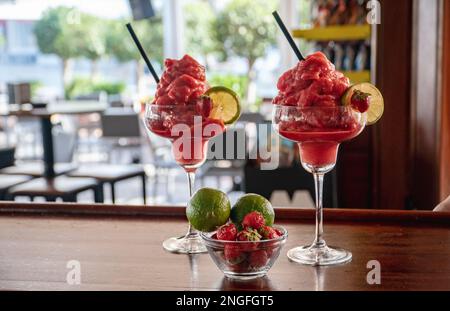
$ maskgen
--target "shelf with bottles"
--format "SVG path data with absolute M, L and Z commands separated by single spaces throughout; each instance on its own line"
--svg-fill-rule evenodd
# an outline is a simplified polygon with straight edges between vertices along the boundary
M 341 41 L 362 40 L 366 40 L 371 38 L 371 25 L 365 24 L 367 25 L 340 25 L 320 27 L 315 27 L 307 29 L 296 29 L 292 31 L 294 37 L 310 41 Z
M 357 83 L 370 82 L 374 72 L 372 61 L 375 52 L 374 49 L 373 26 L 367 23 L 370 5 L 369 0 L 308 0 L 304 3 L 309 4 L 308 8 L 309 12 L 301 18 L 301 26 L 291 31 L 294 37 L 308 43 L 304 45 L 313 51 L 322 51 L 335 66 L 337 70 L 342 72 L 349 78 L 352 83 Z

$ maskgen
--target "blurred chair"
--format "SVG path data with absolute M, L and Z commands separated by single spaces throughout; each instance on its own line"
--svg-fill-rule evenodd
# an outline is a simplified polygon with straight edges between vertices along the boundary
M 35 197 L 43 197 L 48 201 L 53 202 L 60 198 L 65 202 L 77 202 L 77 195 L 82 192 L 91 190 L 94 194 L 94 199 L 96 203 L 103 203 L 103 191 L 102 186 L 95 179 L 89 178 L 78 178 L 63 176 L 59 176 L 51 179 L 41 178 L 33 179 L 13 187 L 9 189 L 6 198 L 14 200 L 17 197 L 21 197 L 23 196 L 28 197 L 33 201 Z
M 220 181 L 222 177 L 231 177 L 233 181 L 233 190 L 239 190 L 241 189 L 236 189 L 241 182 L 243 177 L 243 169 L 246 163 L 247 151 L 247 137 L 245 128 L 237 126 L 229 129 L 221 135 L 216 136 L 209 141 L 208 148 L 208 160 L 200 170 L 199 175 L 201 183 L 205 177 L 216 177 L 219 188 L 220 188 L 221 183 Z M 233 145 L 227 145 L 227 140 L 233 142 Z M 217 148 L 222 148 L 221 152 L 219 153 Z M 241 141 L 244 145 L 238 145 Z M 233 150 L 227 150 L 230 146 Z M 240 148 L 244 148 L 243 152 Z
M 72 163 L 71 164 L 76 144 L 76 134 L 64 132 L 55 127 L 54 136 L 54 156 L 55 164 L 54 168 L 56 176 L 67 174 L 67 173 L 76 169 L 78 167 Z M 43 161 L 28 161 L 26 162 L 18 161 L 7 167 L 0 169 L 0 174 L 17 175 L 27 175 L 36 178 L 43 177 L 44 175 L 45 167 Z M 14 155 L 12 157 L 14 160 Z
M 299 164 L 295 164 L 293 167 L 280 168 L 273 170 L 261 170 L 260 168 L 245 166 L 244 189 L 246 193 L 255 193 L 263 196 L 270 200 L 273 193 L 280 190 L 288 192 L 289 198 L 294 198 L 296 192 L 300 190 L 308 191 L 312 199 L 315 197 L 315 187 L 313 177 L 302 168 Z M 338 206 L 337 198 L 336 175 L 336 170 L 333 171 L 325 176 L 324 185 L 323 198 L 324 206 L 328 208 L 337 208 Z M 306 207 L 310 206 L 302 206 Z
M 209 160 L 201 170 L 199 176 L 203 179 L 211 176 L 216 178 L 220 187 L 220 179 L 223 177 L 232 177 L 233 181 L 233 186 L 232 191 L 241 191 L 244 175 L 244 168 L 250 151 L 257 147 L 257 143 L 259 135 L 260 124 L 264 124 L 265 121 L 263 116 L 259 113 L 245 112 L 240 117 L 237 123 L 223 134 L 213 138 L 209 143 L 209 153 L 208 160 Z M 223 143 L 224 149 L 224 153 L 222 159 L 215 159 L 211 157 L 211 149 L 215 142 Z M 226 139 L 234 136 L 233 157 L 229 158 L 226 157 L 227 152 Z M 236 159 L 239 152 L 238 148 L 244 148 L 244 155 L 243 159 Z M 237 137 L 244 137 L 244 147 L 237 144 Z
M 89 164 L 80 164 L 68 173 L 66 174 L 71 177 L 82 178 L 92 178 L 96 180 L 99 185 L 103 188 L 104 184 L 109 184 L 111 191 L 111 199 L 114 204 L 116 201 L 116 191 L 115 187 L 118 182 L 134 178 L 142 178 L 142 191 L 144 204 L 146 204 L 146 174 L 142 166 L 134 165 Z M 72 162 L 76 144 L 77 138 L 76 134 L 61 131 L 57 131 L 54 138 L 55 140 L 55 159 L 59 162 Z
M 35 118 L 23 117 L 17 117 L 13 130 L 13 134 L 16 139 L 16 157 L 22 160 L 35 160 L 39 159 L 42 153 L 41 145 L 42 146 L 41 140 L 42 141 L 40 125 L 39 121 Z
M 65 163 L 57 163 L 54 165 L 56 177 L 48 179 L 44 177 L 44 163 L 41 161 L 36 161 L 20 163 L 1 169 L 0 173 L 9 176 L 16 176 L 10 180 L 17 182 L 13 185 L 9 185 L 5 182 L 5 187 L 6 193 L 3 197 L 13 199 L 19 196 L 24 196 L 28 197 L 32 200 L 36 197 L 43 197 L 49 201 L 54 201 L 59 198 L 66 202 L 76 202 L 77 195 L 82 192 L 89 190 L 94 191 L 95 202 L 103 202 L 103 190 L 100 184 L 95 179 L 89 178 L 74 178 L 63 176 L 69 172 L 76 169 L 76 165 L 71 163 L 76 143 L 76 134 L 64 132 L 60 130 L 56 127 L 54 133 L 54 142 L 55 146 L 54 151 L 55 161 Z
M 16 139 L 17 143 L 18 153 L 22 159 L 37 159 L 40 154 L 40 124 L 38 120 L 34 118 L 24 117 L 18 117 L 14 129 Z M 8 93 L 8 103 L 11 105 L 16 105 L 31 104 L 31 87 L 30 83 L 10 83 L 7 85 Z
M 105 184 L 109 184 L 111 189 L 111 197 L 113 205 L 116 201 L 116 194 L 115 187 L 116 183 L 125 180 L 138 177 L 142 179 L 142 191 L 143 203 L 146 204 L 146 180 L 147 176 L 142 166 L 138 165 L 122 165 L 101 164 L 97 164 L 93 165 L 81 165 L 78 169 L 74 171 L 67 174 L 72 177 L 87 177 L 96 179 L 102 187 Z
M 32 179 L 32 177 L 24 175 L 8 175 L 0 174 L 0 200 L 5 200 L 7 197 L 8 190 L 13 187 L 21 184 Z
M 16 162 L 15 165 L 0 169 L 0 174 L 17 175 L 26 175 L 30 176 L 34 178 L 43 177 L 44 175 L 44 163 L 41 161 L 30 161 L 28 162 Z M 56 163 L 54 167 L 56 177 L 57 176 L 62 175 L 67 173 L 75 169 L 76 169 L 76 165 L 69 163 Z
M 119 158 L 121 158 L 123 150 L 134 150 L 136 155 L 132 157 L 132 162 L 140 162 L 140 149 L 142 142 L 142 136 L 140 116 L 132 110 L 119 108 L 111 108 L 101 115 L 102 140 L 107 149 L 106 153 L 110 156 L 113 151 L 119 151 Z M 112 161 L 110 157 L 108 161 Z
M 161 178 L 165 178 L 165 192 L 167 196 L 167 201 L 170 202 L 171 200 L 171 192 L 169 188 L 171 184 L 172 171 L 180 169 L 176 163 L 173 158 L 172 151 L 172 147 L 170 143 L 167 139 L 161 138 L 153 134 L 152 133 L 146 141 L 146 144 L 150 153 L 151 160 L 147 164 L 151 167 L 147 171 L 148 175 L 153 178 L 153 198 L 156 199 L 158 187 L 161 182 Z
M 13 147 L 1 147 L 0 145 L 0 169 L 10 166 L 11 166 L 14 164 L 14 160 L 15 148 Z
M 71 132 L 63 131 L 62 129 L 55 127 L 53 132 L 54 146 L 54 159 L 56 163 L 72 163 L 74 154 L 76 149 L 78 138 L 76 132 Z

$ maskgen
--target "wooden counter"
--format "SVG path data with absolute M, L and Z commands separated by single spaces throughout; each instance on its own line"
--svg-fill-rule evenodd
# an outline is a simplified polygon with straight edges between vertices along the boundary
M 36 204 L 0 203 L 0 290 L 260 290 L 450 290 L 450 213 L 346 210 L 325 210 L 325 237 L 329 244 L 343 247 L 353 252 L 353 262 L 343 266 L 324 268 L 308 267 L 289 262 L 286 256 L 287 249 L 313 241 L 313 210 L 277 209 L 277 224 L 285 226 L 289 232 L 289 239 L 278 260 L 266 278 L 244 282 L 232 281 L 224 278 L 207 254 L 192 256 L 170 254 L 164 251 L 161 244 L 165 238 L 183 233 L 187 226 L 183 207 L 160 207 L 64 204 Z M 367 263 L 372 260 L 378 260 L 381 265 L 381 285 L 370 285 L 366 283 Z M 69 260 L 78 260 L 81 265 L 81 285 L 68 285 L 65 278 L 69 270 L 66 266 Z

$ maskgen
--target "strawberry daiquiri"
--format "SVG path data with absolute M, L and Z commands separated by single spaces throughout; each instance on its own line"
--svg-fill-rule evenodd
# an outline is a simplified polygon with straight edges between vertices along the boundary
M 223 120 L 211 118 L 210 114 L 213 107 L 209 97 L 204 95 L 209 88 L 205 74 L 205 68 L 187 54 L 181 60 L 167 59 L 165 63 L 165 70 L 158 85 L 153 104 L 153 108 L 156 112 L 154 118 L 147 119 L 147 126 L 150 131 L 158 135 L 171 140 L 174 158 L 178 164 L 189 170 L 195 169 L 205 161 L 207 141 L 211 138 L 223 132 L 225 128 Z
M 277 85 L 279 92 L 274 100 L 273 119 L 274 128 L 282 137 L 298 143 L 302 166 L 309 172 L 313 174 L 316 192 L 316 222 L 315 239 L 312 245 L 297 247 L 288 251 L 288 258 L 292 261 L 308 265 L 323 266 L 348 263 L 353 255 L 344 249 L 328 247 L 323 237 L 323 215 L 322 196 L 324 175 L 332 170 L 336 164 L 339 146 L 342 142 L 350 140 L 356 137 L 364 130 L 365 126 L 373 124 L 379 120 L 384 110 L 384 104 L 382 96 L 376 87 L 368 83 L 350 85 L 350 81 L 341 73 L 335 70 L 334 66 L 323 53 L 317 52 L 303 59 L 293 68 L 284 73 L 280 78 Z
M 224 87 L 210 87 L 206 79 L 205 68 L 190 56 L 186 55 L 179 60 L 171 59 L 165 59 L 165 69 L 159 81 L 153 102 L 146 107 L 145 118 L 145 125 L 150 132 L 170 140 L 172 147 L 172 152 L 175 160 L 187 173 L 189 185 L 189 193 L 191 197 L 194 190 L 195 171 L 206 161 L 207 144 L 209 140 L 225 131 L 225 126 L 233 123 L 239 117 L 240 109 L 238 98 L 234 92 Z M 202 240 L 196 230 L 190 224 L 188 232 L 185 236 L 167 239 L 162 246 L 169 252 L 190 254 L 207 252 Z
M 206 160 L 207 141 L 225 131 L 225 126 L 233 124 L 239 117 L 241 111 L 238 96 L 231 90 L 222 86 L 210 87 L 207 82 L 205 68 L 187 54 L 180 59 L 165 59 L 165 70 L 160 78 L 129 22 L 126 26 L 141 55 L 145 61 L 157 85 L 157 89 L 152 103 L 146 105 L 144 118 L 144 122 L 149 132 L 170 140 L 175 161 L 186 171 L 189 185 L 189 196 L 192 197 L 194 192 L 195 172 Z M 188 232 L 184 235 L 170 238 L 163 242 L 163 249 L 175 253 L 192 254 L 208 252 L 198 232 L 192 225 L 190 220 Z
M 301 158 L 303 163 L 309 167 L 320 167 L 332 165 L 336 163 L 338 147 L 340 143 L 358 136 L 365 126 L 354 116 L 353 111 L 342 109 L 341 98 L 350 86 L 349 80 L 341 73 L 335 70 L 334 66 L 323 53 L 318 52 L 308 57 L 294 68 L 283 74 L 278 82 L 279 95 L 272 101 L 276 105 L 286 106 L 285 110 L 297 110 L 302 112 L 300 117 L 293 114 L 288 119 L 284 110 L 277 110 L 275 123 L 280 135 L 299 144 Z

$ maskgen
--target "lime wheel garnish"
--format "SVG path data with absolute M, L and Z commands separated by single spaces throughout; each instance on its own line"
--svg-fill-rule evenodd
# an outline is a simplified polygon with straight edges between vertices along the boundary
M 213 119 L 221 120 L 227 125 L 231 124 L 237 121 L 240 116 L 241 110 L 239 99 L 236 93 L 232 90 L 228 88 L 221 86 L 217 86 L 209 89 L 205 94 L 207 96 L 211 99 L 212 103 L 211 111 L 209 117 Z
M 370 94 L 370 103 L 369 107 L 367 111 L 367 125 L 372 125 L 378 122 L 381 118 L 384 112 L 384 100 L 382 95 L 380 91 L 373 85 L 369 83 L 360 83 L 352 86 L 345 92 L 341 99 L 342 105 L 347 106 L 351 106 L 353 94 L 357 91 L 361 91 L 359 92 Z

